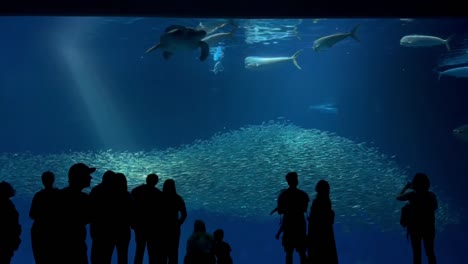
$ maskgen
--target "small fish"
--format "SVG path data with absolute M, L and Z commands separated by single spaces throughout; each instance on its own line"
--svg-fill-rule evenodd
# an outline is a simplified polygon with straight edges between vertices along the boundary
M 400 18 L 399 20 L 403 22 L 412 22 L 416 19 L 410 18 Z
M 438 37 L 426 35 L 406 35 L 400 39 L 400 44 L 401 46 L 410 47 L 429 47 L 441 45 L 445 45 L 448 51 L 450 51 L 450 47 L 449 42 L 453 37 L 454 35 L 449 36 L 446 40 L 442 39 Z
M 310 111 L 311 110 L 314 110 L 322 113 L 333 114 L 338 114 L 338 110 L 333 103 L 326 103 L 328 104 L 324 104 L 309 106 Z
M 356 25 L 350 32 L 344 33 L 339 33 L 330 35 L 323 37 L 322 37 L 314 41 L 312 48 L 315 51 L 319 51 L 323 49 L 330 48 L 332 47 L 339 42 L 349 37 L 351 37 L 357 41 L 361 41 L 356 37 L 356 32 L 360 25 Z
M 453 135 L 457 138 L 462 140 L 466 142 L 468 142 L 468 124 L 466 124 L 454 129 L 453 130 Z
M 212 71 L 215 75 L 218 74 L 220 72 L 224 71 L 224 67 L 221 63 L 221 61 L 217 61 L 212 70 L 209 71 Z
M 326 18 L 316 18 L 311 21 L 315 24 L 316 24 L 323 20 L 326 20 Z
M 200 22 L 199 25 L 195 28 L 198 30 L 203 30 L 207 32 L 207 35 L 211 34 L 220 29 L 228 25 L 230 25 L 237 28 L 238 26 L 234 23 L 233 19 L 224 19 L 222 20 L 211 21 L 205 22 L 206 23 Z
M 210 52 L 213 56 L 213 61 L 217 62 L 221 60 L 224 56 L 224 51 L 223 53 L 224 47 L 222 46 L 216 46 L 218 47 L 210 48 Z

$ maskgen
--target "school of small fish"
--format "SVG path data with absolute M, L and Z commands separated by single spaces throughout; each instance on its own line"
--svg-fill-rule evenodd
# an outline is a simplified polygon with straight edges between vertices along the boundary
M 375 147 L 367 143 L 358 143 L 330 132 L 313 129 L 305 129 L 282 120 L 244 127 L 224 133 L 219 133 L 207 140 L 198 140 L 190 144 L 164 150 L 139 151 L 135 152 L 110 150 L 79 152 L 71 151 L 60 153 L 43 154 L 23 153 L 0 153 L 0 180 L 7 180 L 17 189 L 17 196 L 32 200 L 32 195 L 42 188 L 40 174 L 48 169 L 56 174 L 56 186 L 61 188 L 67 185 L 67 169 L 74 163 L 83 162 L 98 169 L 93 175 L 92 187 L 98 184 L 103 173 L 110 169 L 127 175 L 129 189 L 143 183 L 148 173 L 157 173 L 161 179 L 159 184 L 170 177 L 176 180 L 178 193 L 184 198 L 189 210 L 202 209 L 217 213 L 256 220 L 272 219 L 269 213 L 276 205 L 276 198 L 280 190 L 287 187 L 284 176 L 290 171 L 297 171 L 299 175 L 299 188 L 307 192 L 311 200 L 314 198 L 314 188 L 317 180 L 324 179 L 330 182 L 333 207 L 336 213 L 336 222 L 348 226 L 359 224 L 376 226 L 381 230 L 400 230 L 399 221 L 401 202 L 396 201 L 395 196 L 411 175 L 397 164 L 393 158 L 382 153 Z M 455 210 L 451 210 L 443 197 L 438 197 L 440 202 L 437 217 L 438 231 L 442 230 L 448 224 L 455 224 L 460 220 Z

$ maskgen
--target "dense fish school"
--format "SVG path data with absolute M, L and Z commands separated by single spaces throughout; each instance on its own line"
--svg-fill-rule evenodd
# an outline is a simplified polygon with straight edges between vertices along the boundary
M 17 196 L 30 200 L 34 193 L 42 188 L 40 176 L 43 171 L 50 170 L 57 175 L 56 186 L 65 187 L 68 167 L 76 162 L 83 162 L 99 169 L 94 175 L 93 186 L 98 183 L 103 172 L 109 169 L 123 173 L 128 177 L 129 189 L 143 183 L 147 174 L 156 172 L 162 180 L 172 178 L 176 180 L 177 190 L 184 198 L 189 210 L 204 209 L 211 212 L 248 218 L 254 220 L 271 219 L 269 213 L 276 205 L 276 198 L 280 189 L 287 187 L 284 177 L 288 171 L 297 171 L 299 175 L 299 188 L 307 192 L 312 200 L 314 193 L 314 186 L 319 179 L 328 180 L 331 186 L 331 196 L 336 214 L 336 222 L 345 226 L 357 224 L 374 225 L 381 230 L 396 230 L 401 229 L 399 222 L 401 203 L 396 202 L 395 196 L 408 179 L 408 173 L 397 165 L 391 158 L 379 152 L 376 148 L 363 143 L 357 143 L 329 132 L 312 129 L 305 129 L 289 123 L 272 121 L 259 125 L 254 125 L 216 135 L 207 140 L 199 140 L 191 144 L 165 150 L 158 150 L 134 152 L 100 151 L 76 152 L 66 152 L 58 154 L 38 155 L 30 153 L 0 153 L 0 174 L 3 180 L 9 181 L 17 190 Z M 458 222 L 459 216 L 444 203 L 444 197 L 439 197 L 440 202 L 437 217 L 438 232 L 446 225 Z

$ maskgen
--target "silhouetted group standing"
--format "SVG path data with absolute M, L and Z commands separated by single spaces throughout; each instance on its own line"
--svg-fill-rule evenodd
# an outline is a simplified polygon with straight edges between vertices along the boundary
M 277 212 L 282 216 L 280 228 L 275 236 L 278 240 L 282 233 L 282 242 L 286 255 L 286 264 L 292 264 L 294 249 L 299 255 L 301 264 L 338 264 L 338 257 L 333 227 L 335 219 L 335 215 L 330 198 L 330 184 L 323 179 L 318 181 L 315 188 L 316 196 L 311 205 L 308 217 L 306 216 L 309 199 L 308 194 L 298 188 L 298 173 L 290 172 L 285 176 L 289 187 L 281 191 L 277 200 L 277 207 L 270 214 Z M 413 252 L 413 264 L 421 264 L 421 243 L 423 241 L 429 264 L 437 264 L 434 249 L 435 227 L 435 212 L 438 207 L 436 195 L 429 190 L 430 184 L 428 177 L 422 173 L 416 173 L 412 181 L 408 183 L 398 195 L 397 200 L 409 202 L 402 208 L 401 225 L 406 228 L 411 241 Z M 405 192 L 409 189 L 414 191 Z M 308 221 L 307 227 L 306 217 Z
M 91 168 L 81 162 L 71 166 L 68 172 L 68 186 L 62 189 L 54 188 L 55 174 L 49 171 L 44 172 L 41 178 L 44 188 L 35 194 L 32 201 L 29 216 L 34 221 L 31 230 L 32 251 L 37 264 L 59 263 L 78 264 L 87 264 L 88 260 L 86 239 L 87 233 L 86 225 L 90 224 L 91 248 L 91 264 L 111 264 L 113 252 L 116 248 L 118 264 L 128 264 L 128 251 L 132 229 L 134 229 L 136 246 L 134 264 L 142 264 L 146 249 L 150 264 L 177 264 L 181 228 L 187 217 L 187 211 L 184 200 L 176 191 L 176 185 L 173 179 L 164 180 L 162 191 L 156 187 L 160 179 L 157 174 L 148 174 L 145 183 L 136 187 L 129 193 L 125 174 L 108 170 L 103 174 L 101 183 L 92 188 L 89 194 L 82 191 L 89 186 L 96 168 Z M 281 191 L 277 200 L 277 206 L 270 214 L 277 212 L 282 216 L 280 228 L 275 236 L 278 240 L 282 233 L 282 242 L 286 255 L 286 264 L 292 264 L 294 251 L 299 254 L 301 264 L 338 264 L 338 257 L 333 228 L 335 216 L 330 197 L 330 184 L 324 180 L 319 180 L 315 187 L 316 195 L 307 214 L 310 199 L 307 193 L 298 188 L 299 181 L 297 172 L 290 172 L 285 176 L 289 187 Z M 428 177 L 422 173 L 417 173 L 397 196 L 397 200 L 407 202 L 402 211 L 400 224 L 406 229 L 412 245 L 414 264 L 421 264 L 421 243 L 423 241 L 429 264 L 436 264 L 434 249 L 435 229 L 435 212 L 438 207 L 436 195 L 429 190 L 430 184 Z M 224 229 L 217 229 L 212 234 L 207 231 L 204 221 L 197 219 L 194 223 L 194 229 L 187 242 L 183 264 L 232 264 L 231 247 L 224 239 Z M 22 231 L 17 210 L 10 199 L 15 195 L 15 189 L 8 183 L 3 180 L 0 184 L 0 264 L 10 263 L 11 259 L 21 242 L 20 238 Z
M 86 242 L 88 223 L 92 241 L 90 259 L 92 264 L 111 264 L 114 249 L 116 249 L 118 264 L 128 264 L 128 251 L 132 228 L 135 234 L 136 249 L 134 263 L 138 264 L 143 263 L 144 255 L 147 249 L 149 264 L 177 264 L 181 228 L 187 217 L 187 212 L 184 199 L 177 194 L 175 181 L 171 179 L 164 180 L 162 191 L 155 187 L 159 181 L 158 175 L 154 174 L 147 175 L 145 184 L 136 187 L 129 193 L 125 174 L 108 170 L 103 174 L 101 183 L 92 188 L 89 194 L 82 191 L 89 186 L 96 168 L 91 168 L 83 163 L 75 163 L 68 169 L 68 186 L 62 189 L 54 188 L 55 174 L 49 171 L 44 172 L 41 177 L 44 188 L 36 193 L 32 200 L 29 216 L 33 221 L 31 229 L 31 239 L 34 258 L 37 264 L 53 264 L 57 263 L 88 264 L 88 248 Z M 205 264 L 231 264 L 230 245 L 223 241 L 223 229 L 216 230 L 214 237 L 207 232 L 203 220 L 196 220 L 194 232 L 188 241 L 187 252 L 184 263 L 188 264 L 193 263 L 200 264 L 210 260 Z M 0 182 L 0 264 L 10 263 L 12 256 L 21 243 L 20 236 L 22 232 L 18 213 L 10 198 L 16 194 L 14 189 L 8 182 Z

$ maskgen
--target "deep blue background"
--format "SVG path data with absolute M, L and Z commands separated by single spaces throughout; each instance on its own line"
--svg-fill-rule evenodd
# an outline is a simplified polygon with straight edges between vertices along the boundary
M 275 45 L 247 44 L 243 41 L 243 29 L 236 32 L 236 41 L 228 41 L 223 60 L 225 71 L 215 76 L 212 71 L 213 61 L 198 62 L 198 53 L 176 54 L 166 62 L 159 51 L 144 55 L 144 51 L 158 41 L 159 35 L 166 26 L 176 23 L 192 26 L 199 24 L 197 19 L 164 19 L 150 18 L 139 20 L 113 18 L 1 17 L 0 22 L 0 117 L 3 122 L 0 131 L 0 152 L 54 153 L 69 150 L 119 149 L 132 151 L 174 147 L 210 137 L 215 133 L 282 117 L 302 127 L 327 130 L 357 141 L 374 142 L 383 153 L 396 156 L 398 163 L 410 172 L 425 171 L 455 206 L 466 207 L 466 177 L 468 166 L 468 143 L 453 138 L 452 129 L 468 122 L 468 80 L 443 77 L 439 82 L 435 71 L 441 56 L 448 52 L 444 46 L 428 48 L 407 48 L 399 46 L 400 37 L 409 34 L 424 34 L 445 37 L 456 33 L 452 43 L 454 49 L 463 48 L 466 20 L 444 19 L 420 19 L 410 22 L 403 22 L 396 19 L 352 19 L 311 21 L 305 19 L 298 27 L 301 38 L 290 38 Z M 236 263 L 282 263 L 284 256 L 280 243 L 273 238 L 277 228 L 277 218 L 267 223 L 255 223 L 248 220 L 191 211 L 183 232 L 180 255 L 185 253 L 185 242 L 192 228 L 193 220 L 198 217 L 206 219 L 208 230 L 223 227 L 233 248 L 233 256 Z M 401 233 L 383 233 L 368 228 L 335 226 L 340 260 L 347 263 L 410 263 L 410 246 Z M 468 263 L 456 243 L 467 233 L 463 226 L 450 227 L 437 238 L 436 249 L 441 263 Z M 290 63 L 262 71 L 247 71 L 243 61 L 246 56 L 290 56 L 300 49 L 305 49 L 297 60 L 304 70 L 298 70 Z M 361 43 L 348 39 L 329 50 L 317 53 L 310 49 L 315 38 L 334 33 L 348 31 L 358 23 L 362 24 L 357 33 Z M 16 196 L 15 201 L 22 217 L 24 241 L 13 263 L 32 263 L 29 237 L 28 200 Z M 309 106 L 333 101 L 339 109 L 338 116 L 311 111 Z M 83 67 L 78 70 L 72 66 L 76 62 Z M 80 87 L 79 80 L 88 79 Z M 70 50 L 76 51 L 69 60 Z

